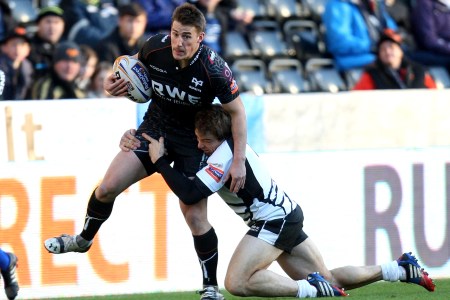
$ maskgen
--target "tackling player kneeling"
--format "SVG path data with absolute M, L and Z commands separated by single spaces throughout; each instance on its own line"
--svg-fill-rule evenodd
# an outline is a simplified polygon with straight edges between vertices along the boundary
M 208 157 L 204 167 L 198 172 L 192 181 L 173 168 L 165 158 L 164 137 L 157 140 L 143 134 L 149 142 L 149 154 L 152 161 L 170 188 L 187 205 L 192 204 L 216 192 L 247 224 L 250 228 L 237 247 L 230 261 L 225 280 L 225 287 L 232 294 L 238 296 L 281 297 L 325 297 L 348 296 L 343 290 L 361 287 L 380 280 L 405 282 L 419 285 L 430 291 L 434 291 L 435 285 L 418 263 L 417 259 L 410 253 L 403 253 L 399 259 L 382 265 L 368 266 L 347 266 L 330 270 L 326 267 L 321 254 L 312 240 L 303 230 L 303 213 L 299 205 L 288 196 L 272 178 L 254 151 L 247 144 L 246 155 L 246 174 L 245 186 L 235 194 L 230 191 L 230 180 L 223 182 L 233 159 L 233 143 L 230 116 L 220 105 L 212 105 L 197 113 L 195 120 L 195 132 L 199 147 Z M 121 147 L 125 152 L 130 150 L 124 141 L 132 139 L 133 144 L 140 142 L 131 135 L 135 132 L 131 130 L 125 133 L 121 140 Z M 265 268 L 276 260 L 290 278 L 275 273 Z

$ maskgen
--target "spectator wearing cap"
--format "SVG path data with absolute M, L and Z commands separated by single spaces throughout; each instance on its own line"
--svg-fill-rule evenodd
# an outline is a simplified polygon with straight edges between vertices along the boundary
M 435 89 L 436 85 L 433 79 L 423 66 L 411 61 L 404 56 L 404 52 L 402 48 L 402 39 L 400 35 L 391 29 L 386 29 L 382 34 L 377 45 L 377 60 L 371 65 L 366 67 L 359 80 L 352 90 L 396 89 L 421 88 Z
M 96 50 L 98 54 L 100 61 L 106 61 L 112 64 L 117 57 L 121 55 L 133 55 L 137 53 L 144 43 L 146 39 L 144 35 L 147 22 L 147 16 L 145 10 L 137 2 L 123 5 L 118 7 L 119 15 L 119 19 L 118 24 L 112 33 L 100 41 Z
M 387 13 L 384 0 L 327 0 L 324 12 L 322 16 L 323 24 L 325 28 L 325 38 L 327 51 L 332 55 L 337 68 L 341 71 L 345 71 L 350 69 L 363 67 L 375 61 L 376 57 L 376 45 L 379 39 L 380 34 L 385 28 L 397 29 L 397 25 L 390 15 Z
M 55 47 L 61 40 L 64 30 L 65 23 L 63 17 L 63 12 L 61 8 L 54 6 L 48 6 L 50 7 L 45 7 L 40 10 L 36 21 L 37 29 L 34 35 L 31 39 L 31 51 L 29 59 L 33 64 L 35 72 L 35 78 L 39 78 L 45 75 L 51 69 L 52 57 Z
M 5 88 L 2 96 L 0 96 L 3 100 L 22 100 L 26 99 L 28 89 L 32 83 L 33 68 L 31 63 L 26 59 L 30 52 L 30 46 L 29 39 L 25 28 L 21 27 L 17 27 L 7 34 L 5 39 L 1 43 L 0 65 L 0 69 L 4 71 L 5 75 Z
M 66 41 L 57 45 L 53 57 L 53 65 L 51 71 L 45 76 L 37 80 L 33 85 L 30 96 L 33 99 L 68 99 L 85 98 L 84 94 L 77 85 L 76 80 L 80 74 L 82 58 L 80 47 L 75 42 Z

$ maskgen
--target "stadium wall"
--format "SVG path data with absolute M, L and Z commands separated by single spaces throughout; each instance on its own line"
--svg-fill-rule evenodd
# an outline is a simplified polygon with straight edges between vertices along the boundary
M 450 122 L 448 118 L 450 90 L 438 91 L 401 91 L 353 92 L 334 94 L 268 95 L 261 97 L 243 95 L 248 117 L 249 141 L 272 171 L 275 179 L 303 208 L 305 215 L 305 230 L 318 245 L 329 267 L 382 263 L 397 258 L 403 251 L 413 251 L 433 277 L 450 277 L 450 141 L 448 137 Z M 41 101 L 0 101 L 0 246 L 19 255 L 18 275 L 21 286 L 20 299 L 57 298 L 76 296 L 191 290 L 200 289 L 201 276 L 190 233 L 179 210 L 177 198 L 169 190 L 159 175 L 135 184 L 118 197 L 111 218 L 103 226 L 91 250 L 85 254 L 50 255 L 42 245 L 46 238 L 63 233 L 76 233 L 81 230 L 88 198 L 116 153 L 120 136 L 126 129 L 135 127 L 146 107 L 123 99 L 97 99 L 93 100 Z M 219 281 L 223 283 L 227 264 L 237 243 L 247 230 L 243 222 L 228 209 L 216 195 L 209 200 L 209 216 L 219 236 Z M 282 273 L 274 264 L 272 270 Z

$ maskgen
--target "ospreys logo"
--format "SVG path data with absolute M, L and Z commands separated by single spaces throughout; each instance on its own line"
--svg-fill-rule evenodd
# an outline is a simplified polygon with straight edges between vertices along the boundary
M 192 79 L 192 83 L 196 84 L 195 85 L 195 87 L 199 86 L 203 86 L 203 81 L 198 80 L 197 78 L 193 77 Z
M 201 92 L 201 89 L 198 88 L 198 86 L 202 87 L 203 85 L 203 81 L 196 79 L 198 78 L 193 77 L 191 81 L 195 86 L 195 87 L 191 85 L 189 85 L 189 88 L 194 90 L 198 92 Z

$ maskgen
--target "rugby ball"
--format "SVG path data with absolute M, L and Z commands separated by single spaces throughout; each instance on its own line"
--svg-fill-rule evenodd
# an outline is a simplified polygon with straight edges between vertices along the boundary
M 128 91 L 126 97 L 130 100 L 137 103 L 144 103 L 148 102 L 151 98 L 152 94 L 152 90 L 150 77 L 147 69 L 143 63 L 137 59 L 131 56 L 125 55 L 117 57 L 113 65 L 113 71 L 116 77 L 125 79 L 127 83 L 128 87 Z

